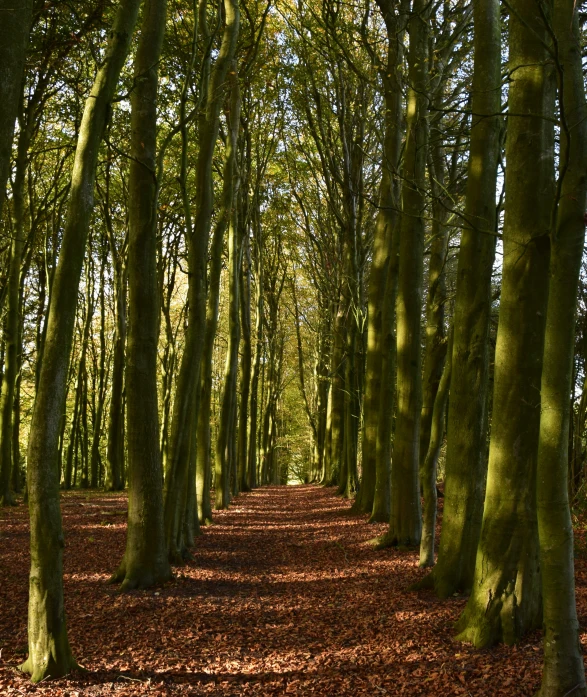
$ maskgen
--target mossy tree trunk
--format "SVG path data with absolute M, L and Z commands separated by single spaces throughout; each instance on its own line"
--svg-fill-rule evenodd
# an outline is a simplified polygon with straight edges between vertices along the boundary
M 27 484 L 29 502 L 31 563 L 29 593 L 28 634 L 29 656 L 20 669 L 30 674 L 33 682 L 64 675 L 76 667 L 68 642 L 63 598 L 62 561 L 64 542 L 59 501 L 58 445 L 62 414 L 65 408 L 66 379 L 71 350 L 79 285 L 93 201 L 94 184 L 99 145 L 121 70 L 127 55 L 138 12 L 139 0 L 123 0 L 119 6 L 103 63 L 97 75 L 84 111 L 73 167 L 68 211 L 59 260 L 52 287 L 42 365 L 39 376 L 37 393 L 31 422 L 28 451 Z
M 395 6 L 388 0 L 380 0 L 378 4 L 385 23 L 388 40 L 387 65 L 382 77 L 384 90 L 385 110 L 384 158 L 377 225 L 384 225 L 386 257 L 384 292 L 382 305 L 380 350 L 381 354 L 381 385 L 377 405 L 377 426 L 375 448 L 375 487 L 370 522 L 388 522 L 390 518 L 391 484 L 391 441 L 396 398 L 396 351 L 397 347 L 395 327 L 399 252 L 399 215 L 398 174 L 401 150 L 403 126 L 401 76 L 403 56 L 403 44 L 408 4 L 405 0 L 401 3 L 397 15 Z
M 157 352 L 159 321 L 159 304 L 156 261 L 157 246 L 156 169 L 156 140 L 158 73 L 157 67 L 161 52 L 165 28 L 166 0 L 145 0 L 141 32 L 134 65 L 135 87 L 131 96 L 131 160 L 129 176 L 129 241 L 128 250 L 129 326 L 126 369 L 127 397 L 128 482 L 129 488 L 127 538 L 124 556 L 119 567 L 112 577 L 112 582 L 121 582 L 121 590 L 145 588 L 168 580 L 171 576 L 165 541 L 163 514 L 162 465 L 159 443 L 159 424 L 157 378 Z
M 500 120 L 497 115 L 501 108 L 501 46 L 500 5 L 497 0 L 474 0 L 473 9 L 475 30 L 472 107 L 473 113 L 465 208 L 465 224 L 462 232 L 458 261 L 453 331 L 452 379 L 448 413 L 448 432 L 445 477 L 443 521 L 437 564 L 424 584 L 433 586 L 440 597 L 449 597 L 456 592 L 469 592 L 472 586 L 475 558 L 482 520 L 485 472 L 489 357 L 488 346 L 491 309 L 491 285 L 496 235 L 496 190 L 497 166 L 500 149 Z
M 406 146 L 404 162 L 404 182 L 402 188 L 402 216 L 400 230 L 397 310 L 397 416 L 393 458 L 391 472 L 391 507 L 389 532 L 381 539 L 381 545 L 419 545 L 421 536 L 421 509 L 418 477 L 420 416 L 422 383 L 421 368 L 421 320 L 423 273 L 425 186 L 427 147 L 427 65 L 428 20 L 426 3 L 422 0 L 414 0 L 408 26 L 410 45 L 408 56 L 409 80 L 406 126 Z
M 575 318 L 582 255 L 585 237 L 585 211 L 587 200 L 587 110 L 583 78 L 577 3 L 570 0 L 555 0 L 552 21 L 556 42 L 555 60 L 559 86 L 559 109 L 561 124 L 560 178 L 558 208 L 552 232 L 551 264 L 541 391 L 541 412 L 537 478 L 537 507 L 543 601 L 544 659 L 540 697 L 561 697 L 565 695 L 587 695 L 583 657 L 580 643 L 575 597 L 573 532 L 568 496 L 568 459 L 570 407 L 569 398 L 572 388 Z
M 426 303 L 425 350 L 423 361 L 423 390 L 420 435 L 419 456 L 420 482 L 430 475 L 425 466 L 431 438 L 432 424 L 437 394 L 443 373 L 447 351 L 445 320 L 445 305 L 447 297 L 445 271 L 447 257 L 448 229 L 445 224 L 447 209 L 444 199 L 446 188 L 446 175 L 445 156 L 440 144 L 440 132 L 433 133 L 437 140 L 430 155 L 428 165 L 431 192 L 434 200 L 432 205 L 433 217 L 430 232 L 430 253 L 428 271 L 428 291 Z
M 397 169 L 401 140 L 401 94 L 398 77 L 398 58 L 401 54 L 398 37 L 398 23 L 395 8 L 389 0 L 380 0 L 378 4 L 385 23 L 388 40 L 387 62 L 380 69 L 384 92 L 385 108 L 383 157 L 378 210 L 374 233 L 368 292 L 366 365 L 365 373 L 363 406 L 362 459 L 363 474 L 355 505 L 356 512 L 373 513 L 377 482 L 377 445 L 384 378 L 382 366 L 385 347 L 383 318 L 387 295 L 386 287 L 390 257 L 391 232 L 395 219 L 392 181 Z M 374 520 L 381 522 L 389 520 L 389 498 L 379 496 Z M 387 488 L 385 484 L 379 490 Z
M 541 592 L 536 511 L 536 468 L 541 405 L 540 394 L 549 265 L 549 232 L 554 195 L 554 109 L 552 71 L 548 58 L 548 34 L 534 0 L 515 0 L 510 17 L 509 65 L 510 82 L 506 152 L 507 169 L 504 232 L 503 276 L 496 350 L 492 424 L 486 496 L 471 595 L 457 626 L 460 638 L 481 647 L 500 641 L 510 644 L 518 641 L 525 632 L 540 625 Z

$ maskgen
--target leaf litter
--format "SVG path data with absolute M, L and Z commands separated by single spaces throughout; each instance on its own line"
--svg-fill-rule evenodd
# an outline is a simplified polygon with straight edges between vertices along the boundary
M 418 568 L 418 553 L 404 550 L 375 551 L 366 541 L 385 531 L 386 525 L 372 525 L 349 513 L 350 503 L 336 496 L 333 489 L 311 486 L 261 488 L 238 496 L 229 510 L 215 512 L 214 521 L 197 540 L 192 562 L 175 569 L 175 579 L 159 588 L 122 594 L 106 582 L 124 552 L 126 495 L 76 492 L 61 495 L 66 545 L 64 556 L 64 585 L 69 637 L 75 658 L 88 671 L 34 685 L 15 669 L 27 656 L 26 620 L 28 587 L 28 514 L 25 505 L 0 511 L 0 695 L 81 695 L 353 695 L 408 695 L 514 697 L 534 695 L 539 686 L 542 656 L 540 632 L 527 636 L 519 646 L 477 651 L 454 640 L 453 625 L 466 601 L 462 596 L 439 602 L 430 592 L 406 592 L 407 587 L 427 572 Z M 581 626 L 587 619 L 587 561 L 577 558 L 577 596 Z

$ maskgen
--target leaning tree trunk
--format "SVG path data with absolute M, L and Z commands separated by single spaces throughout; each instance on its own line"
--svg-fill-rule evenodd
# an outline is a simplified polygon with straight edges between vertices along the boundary
M 496 190 L 497 164 L 500 151 L 500 120 L 498 116 L 501 106 L 501 46 L 500 5 L 498 0 L 473 0 L 475 30 L 471 141 L 465 208 L 465 225 L 462 232 L 458 262 L 453 331 L 452 379 L 448 415 L 443 521 L 437 564 L 422 585 L 432 586 L 440 597 L 450 597 L 456 592 L 469 592 L 472 586 L 475 558 L 482 520 L 486 456 L 486 444 L 489 358 L 488 345 L 491 308 L 491 285 L 496 235 Z
M 33 682 L 66 674 L 76 667 L 68 642 L 64 608 L 62 577 L 63 534 L 59 498 L 58 444 L 62 413 L 65 409 L 66 377 L 71 350 L 80 278 L 93 203 L 94 182 L 99 147 L 120 72 L 127 56 L 140 2 L 136 0 L 122 0 L 116 16 L 107 51 L 85 106 L 73 167 L 69 207 L 58 264 L 52 288 L 43 358 L 30 428 L 27 468 L 31 539 L 31 560 L 28 629 L 29 656 L 20 669 L 31 674 Z
M 554 0 L 553 26 L 557 42 L 557 65 L 559 72 L 559 105 L 561 118 L 560 195 L 552 243 L 550 277 L 541 391 L 541 413 L 537 479 L 537 505 L 543 601 L 544 659 L 540 697 L 586 696 L 587 690 L 575 600 L 573 532 L 568 496 L 568 438 L 570 414 L 569 395 L 572 390 L 575 318 L 580 271 L 585 235 L 585 209 L 587 201 L 587 109 L 583 80 L 578 11 L 573 0 Z
M 155 177 L 158 73 L 157 68 L 163 42 L 166 13 L 166 0 L 146 0 L 143 10 L 141 33 L 134 66 L 135 87 L 131 97 L 131 160 L 129 176 L 129 242 L 128 251 L 129 325 L 126 372 L 127 400 L 128 483 L 129 487 L 126 549 L 121 564 L 110 580 L 122 583 L 122 591 L 148 587 L 167 580 L 172 576 L 166 549 L 163 519 L 162 463 L 159 445 L 159 426 L 157 376 L 157 354 L 159 315 L 156 261 L 157 243 L 156 181 Z
M 510 644 L 518 641 L 524 633 L 540 625 L 541 601 L 536 506 L 536 466 L 541 404 L 540 395 L 545 319 L 548 288 L 549 232 L 553 201 L 554 161 L 553 93 L 546 32 L 542 18 L 537 16 L 535 0 L 515 0 L 510 18 L 510 71 L 508 133 L 506 148 L 507 173 L 504 236 L 503 276 L 496 350 L 492 423 L 486 498 L 471 595 L 457 625 L 461 638 L 481 647 L 500 641 Z

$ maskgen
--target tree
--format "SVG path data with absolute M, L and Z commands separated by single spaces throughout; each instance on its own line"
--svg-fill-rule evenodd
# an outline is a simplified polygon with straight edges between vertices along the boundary
M 70 355 L 77 300 L 77 290 L 82 267 L 93 194 L 98 149 L 120 72 L 127 55 L 138 12 L 139 0 L 123 0 L 118 7 L 104 61 L 98 72 L 83 115 L 73 170 L 67 220 L 48 313 L 47 331 L 29 438 L 27 477 L 31 534 L 31 559 L 28 632 L 29 656 L 20 669 L 31 674 L 32 682 L 68 674 L 76 665 L 68 644 L 63 598 L 62 573 L 63 538 L 59 500 L 59 474 L 57 463 L 60 416 L 64 410 L 67 369 Z
M 486 646 L 498 641 L 514 643 L 527 631 L 540 624 L 541 596 L 536 509 L 536 470 L 541 403 L 540 385 L 542 369 L 550 249 L 549 228 L 554 197 L 554 104 L 553 75 L 547 56 L 548 35 L 543 16 L 537 16 L 535 0 L 518 0 L 513 3 L 510 17 L 508 127 L 506 146 L 506 163 L 503 276 L 496 350 L 492 423 L 485 505 L 470 599 L 457 624 L 460 639 L 471 641 L 475 646 Z M 536 167 L 536 148 L 542 155 Z
M 457 592 L 469 592 L 472 587 L 473 574 L 483 511 L 486 446 L 489 358 L 488 345 L 492 295 L 492 274 L 497 233 L 496 198 L 497 162 L 500 156 L 501 50 L 500 6 L 496 0 L 477 0 L 473 3 L 474 35 L 474 56 L 471 137 L 465 208 L 458 261 L 454 315 L 453 366 L 448 414 L 448 430 L 444 500 L 443 527 L 437 565 L 423 584 L 432 585 L 439 597 L 448 597 Z
M 6 183 L 9 175 L 13 136 L 18 107 L 22 92 L 22 80 L 33 7 L 32 0 L 1 0 L 0 5 L 0 15 L 2 19 L 0 31 L 0 214 L 2 211 L 6 195 Z
M 557 194 L 552 219 L 550 272 L 541 391 L 541 410 L 537 470 L 537 509 L 543 601 L 544 662 L 540 697 L 556 697 L 567 694 L 586 695 L 587 690 L 582 652 L 579 644 L 574 585 L 573 536 L 568 497 L 569 395 L 571 391 L 575 319 L 577 292 L 585 234 L 585 205 L 587 201 L 587 107 L 583 80 L 577 5 L 568 1 L 555 0 L 551 24 L 548 29 L 555 46 L 554 57 L 558 80 L 559 107 L 561 122 L 561 150 Z
M 159 314 L 156 266 L 156 182 L 155 178 L 158 74 L 157 65 L 161 52 L 165 28 L 166 0 L 146 0 L 143 10 L 141 33 L 134 65 L 135 86 L 131 98 L 131 159 L 129 182 L 129 241 L 128 264 L 129 300 L 129 328 L 126 369 L 128 398 L 127 410 L 128 465 L 129 497 L 126 550 L 121 563 L 110 581 L 122 583 L 122 590 L 148 587 L 171 579 L 164 532 L 161 452 L 159 446 L 159 422 L 157 385 L 156 381 Z

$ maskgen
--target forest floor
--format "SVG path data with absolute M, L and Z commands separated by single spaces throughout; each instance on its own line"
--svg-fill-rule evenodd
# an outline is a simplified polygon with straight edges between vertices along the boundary
M 76 659 L 89 671 L 34 686 L 14 668 L 27 656 L 26 625 L 29 563 L 27 513 L 25 505 L 0 511 L 0 695 L 8 695 L 208 695 L 407 695 L 532 696 L 539 686 L 542 656 L 539 632 L 527 637 L 520 646 L 477 651 L 454 640 L 452 626 L 466 600 L 460 596 L 441 603 L 428 592 L 406 592 L 406 587 L 423 575 L 415 551 L 374 550 L 364 542 L 385 530 L 385 525 L 367 525 L 365 517 L 349 516 L 349 503 L 335 496 L 332 489 L 304 486 L 263 488 L 237 497 L 229 511 L 215 513 L 215 521 L 197 541 L 193 562 L 176 570 L 175 580 L 155 589 L 121 594 L 106 582 L 124 552 L 126 496 L 81 492 L 64 494 L 62 502 L 66 540 L 64 563 L 65 598 L 70 640 Z M 579 614 L 582 627 L 587 626 L 587 562 L 583 553 L 577 558 Z

